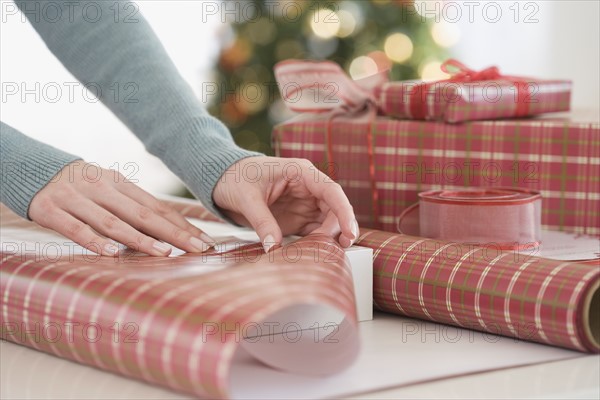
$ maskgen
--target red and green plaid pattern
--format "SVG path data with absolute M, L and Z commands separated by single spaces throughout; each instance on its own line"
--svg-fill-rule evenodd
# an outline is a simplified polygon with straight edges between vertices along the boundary
M 476 120 L 494 120 L 504 118 L 513 118 L 517 116 L 518 96 L 516 87 L 513 82 L 505 80 L 461 83 L 440 81 L 431 84 L 424 99 L 426 104 L 424 116 L 428 120 L 436 120 L 453 123 Z M 546 81 L 538 81 L 528 80 L 518 85 L 527 87 L 528 94 L 523 97 L 523 101 L 526 105 L 528 115 L 533 115 L 570 110 L 571 82 L 558 80 Z M 417 119 L 411 111 L 411 92 L 414 86 L 423 82 L 409 81 L 403 82 L 390 82 L 383 85 L 378 101 L 378 105 L 385 115 L 405 119 Z
M 361 226 L 396 232 L 398 217 L 405 208 L 418 201 L 417 193 L 428 190 L 453 189 L 469 186 L 528 188 L 541 191 L 543 197 L 542 210 L 542 223 L 544 228 L 596 235 L 600 235 L 600 123 L 576 123 L 567 119 L 534 119 L 468 122 L 460 124 L 404 120 L 379 117 L 371 124 L 348 116 L 336 116 L 328 122 L 327 116 L 303 115 L 303 119 L 289 122 L 276 126 L 273 132 L 273 143 L 277 156 L 307 158 L 326 172 L 328 162 L 334 162 L 336 180 L 342 185 L 353 206 Z M 375 220 L 369 171 L 368 142 L 369 128 L 373 137 L 376 190 L 378 194 L 379 214 Z M 327 160 L 328 124 L 331 129 L 331 160 Z
M 352 279 L 343 250 L 330 238 L 320 235 L 312 235 L 265 255 L 259 242 L 225 254 L 187 254 L 175 257 L 151 257 L 135 255 L 116 258 L 65 254 L 55 259 L 25 252 L 18 254 L 1 253 L 0 282 L 2 338 L 71 360 L 201 397 L 218 398 L 228 397 L 229 370 L 235 350 L 241 344 L 252 346 L 256 339 L 250 339 L 245 343 L 245 336 L 258 333 L 257 326 L 265 321 L 274 326 L 269 316 L 288 307 L 304 304 L 330 306 L 343 312 L 348 317 L 332 341 L 325 335 L 317 340 L 311 332 L 300 339 L 296 336 L 282 347 L 281 341 L 273 340 L 279 352 L 290 352 L 287 361 L 278 354 L 264 354 L 265 344 L 252 354 L 269 365 L 293 372 L 313 372 L 316 367 L 299 361 L 294 355 L 301 351 L 306 357 L 320 360 L 317 368 L 330 373 L 348 366 L 358 353 L 359 345 Z M 2 228 L 25 229 L 31 234 L 32 241 L 46 230 L 16 216 L 2 206 Z
M 386 312 L 508 336 L 581 351 L 600 352 L 600 335 L 597 310 L 600 293 L 600 270 L 597 265 L 552 260 L 522 255 L 512 252 L 502 252 L 493 247 L 478 247 L 378 231 L 363 230 L 357 245 L 373 248 L 374 254 L 374 302 L 376 307 Z

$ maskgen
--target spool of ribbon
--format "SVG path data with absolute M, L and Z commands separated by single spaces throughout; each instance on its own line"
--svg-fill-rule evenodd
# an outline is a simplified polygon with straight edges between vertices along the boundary
M 419 215 L 419 234 L 425 237 L 456 242 L 465 242 L 492 245 L 501 249 L 522 249 L 539 245 L 541 234 L 541 193 L 532 190 L 509 188 L 477 188 L 461 190 L 438 190 L 419 193 L 420 202 L 405 210 L 400 217 L 398 230 L 403 231 L 401 224 L 404 219 L 418 207 Z
M 515 117 L 525 116 L 529 114 L 529 105 L 532 101 L 529 89 L 531 79 L 523 77 L 504 75 L 500 73 L 498 67 L 494 66 L 486 68 L 480 71 L 473 70 L 462 63 L 454 59 L 447 59 L 439 68 L 444 72 L 451 75 L 449 79 L 423 83 L 417 85 L 413 87 L 410 93 L 410 110 L 412 118 L 419 119 L 427 119 L 427 114 L 428 103 L 427 98 L 431 87 L 443 83 L 464 83 L 481 81 L 500 80 L 505 80 L 512 81 L 515 86 L 516 92 L 516 104 Z

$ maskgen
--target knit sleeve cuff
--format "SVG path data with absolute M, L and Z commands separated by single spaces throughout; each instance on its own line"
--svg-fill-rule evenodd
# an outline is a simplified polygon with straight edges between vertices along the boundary
M 0 192 L 0 200 L 21 217 L 29 219 L 28 212 L 32 200 L 37 193 L 56 177 L 63 167 L 72 162 L 81 158 L 35 140 L 21 134 L 6 124 L 2 124 L 1 135 L 1 151 L 2 156 L 1 167 L 1 176 L 2 188 Z
M 228 217 L 222 214 L 214 203 L 212 196 L 215 187 L 221 178 L 226 179 L 241 180 L 243 171 L 234 171 L 231 176 L 224 176 L 225 171 L 241 159 L 256 156 L 261 156 L 265 154 L 242 149 L 234 143 L 228 130 L 221 122 L 212 117 L 207 117 L 193 120 L 189 125 L 179 129 L 176 140 L 162 144 L 163 149 L 158 151 L 162 160 L 184 183 L 193 195 L 197 197 L 209 211 L 226 220 L 231 221 Z

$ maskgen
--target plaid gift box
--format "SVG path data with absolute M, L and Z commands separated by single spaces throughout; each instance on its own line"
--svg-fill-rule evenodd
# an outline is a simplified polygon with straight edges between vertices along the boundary
M 572 83 L 565 80 L 542 80 L 501 75 L 495 66 L 479 71 L 472 70 L 455 60 L 448 60 L 442 66 L 443 72 L 451 72 L 449 67 L 457 68 L 458 72 L 454 73 L 450 79 L 432 82 L 409 81 L 385 83 L 382 87 L 377 102 L 383 114 L 403 119 L 414 119 L 437 120 L 452 123 L 473 120 L 484 120 L 519 117 L 569 110 Z
M 495 187 L 499 186 L 527 188 L 541 191 L 543 199 L 542 212 L 542 228 L 600 235 L 600 125 L 596 116 L 566 115 L 551 118 L 493 121 L 477 121 L 460 124 L 406 120 L 394 120 L 387 117 L 365 118 L 365 113 L 340 115 L 302 115 L 297 119 L 275 126 L 273 133 L 273 144 L 277 156 L 307 158 L 321 168 L 329 171 L 342 186 L 354 207 L 359 223 L 363 226 L 395 231 L 398 218 L 404 209 L 418 201 L 417 193 L 425 190 L 452 189 L 469 186 Z

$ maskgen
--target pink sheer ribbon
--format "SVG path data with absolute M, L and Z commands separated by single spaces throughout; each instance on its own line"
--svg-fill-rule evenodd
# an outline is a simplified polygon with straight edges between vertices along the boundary
M 541 227 L 541 193 L 532 190 L 509 188 L 475 188 L 473 189 L 428 191 L 419 193 L 420 202 L 406 209 L 399 218 L 398 231 L 406 233 L 413 233 L 429 238 L 456 242 L 492 245 L 502 250 L 523 249 L 540 245 Z M 408 232 L 403 223 L 418 207 L 418 231 Z

